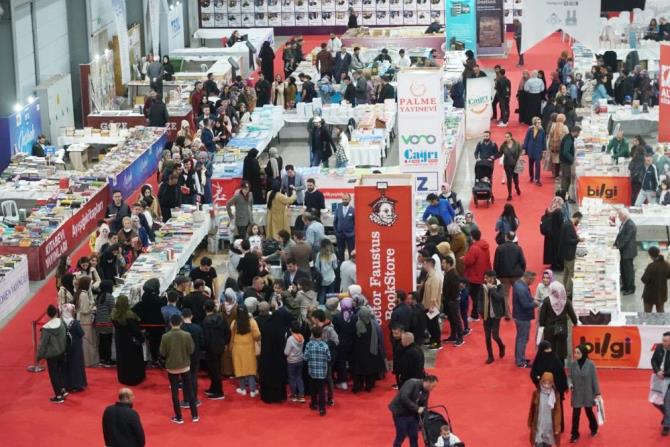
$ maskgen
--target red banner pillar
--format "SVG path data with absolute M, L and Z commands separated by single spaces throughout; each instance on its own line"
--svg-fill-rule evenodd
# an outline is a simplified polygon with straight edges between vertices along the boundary
M 670 44 L 665 43 L 661 43 L 660 48 L 660 73 L 659 96 L 659 127 L 658 138 L 659 142 L 670 142 Z

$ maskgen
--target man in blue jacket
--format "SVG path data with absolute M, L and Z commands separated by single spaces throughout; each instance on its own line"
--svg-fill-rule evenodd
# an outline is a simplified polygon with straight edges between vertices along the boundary
M 526 271 L 521 278 L 514 283 L 513 290 L 513 316 L 516 328 L 515 351 L 515 363 L 517 367 L 524 368 L 530 367 L 530 361 L 525 357 L 525 353 L 530 331 L 531 322 L 535 317 L 535 312 L 536 304 L 531 292 L 530 287 L 535 280 L 536 274 L 533 272 Z
M 529 167 L 530 181 L 535 183 L 539 186 L 543 185 L 540 180 L 541 168 L 541 163 L 546 146 L 545 132 L 542 126 L 541 118 L 537 117 L 533 117 L 533 124 L 527 131 L 523 145 L 523 148 L 529 158 Z
M 354 225 L 355 221 L 354 210 L 350 203 L 351 197 L 349 193 L 343 193 L 341 203 L 337 205 L 334 216 L 334 230 L 336 238 L 337 248 L 337 258 L 341 264 L 344 260 L 345 249 L 348 249 L 350 259 L 355 246 Z
M 425 222 L 429 217 L 434 216 L 440 221 L 440 225 L 445 227 L 452 222 L 456 214 L 447 199 L 440 199 L 436 194 L 432 193 L 427 196 L 427 200 L 429 204 L 424 211 L 422 219 Z

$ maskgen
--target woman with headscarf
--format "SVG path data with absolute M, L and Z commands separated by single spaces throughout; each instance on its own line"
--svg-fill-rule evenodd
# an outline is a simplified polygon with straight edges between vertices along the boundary
M 151 355 L 152 364 L 156 367 L 158 367 L 159 349 L 161 338 L 164 333 L 165 322 L 161 311 L 161 307 L 167 304 L 166 300 L 160 297 L 160 281 L 156 278 L 151 278 L 144 283 L 143 288 L 143 293 L 140 301 L 134 306 L 132 310 L 139 318 L 142 325 L 155 325 L 146 329 L 147 338 Z
M 66 273 L 61 277 L 60 282 L 60 286 L 58 292 L 58 304 L 60 309 L 64 304 L 74 304 L 74 293 L 75 295 L 74 278 L 75 280 L 74 274 L 70 273 Z
M 288 213 L 288 206 L 292 204 L 296 201 L 297 195 L 293 194 L 289 197 L 280 191 L 280 182 L 276 180 L 271 183 L 271 190 L 268 194 L 267 200 L 266 223 L 266 237 L 269 239 L 280 240 L 279 231 L 284 230 L 290 233 L 291 229 Z
M 586 414 L 591 432 L 591 436 L 595 436 L 598 431 L 598 424 L 593 411 L 595 404 L 595 400 L 600 394 L 599 384 L 595 365 L 588 357 L 588 348 L 584 345 L 578 345 L 574 351 L 574 360 L 568 365 L 568 384 L 571 391 L 572 419 L 571 438 L 570 442 L 574 443 L 580 438 L 579 425 L 582 408 Z
M 81 391 L 87 387 L 87 380 L 85 370 L 84 355 L 82 343 L 84 332 L 79 321 L 74 318 L 75 314 L 75 306 L 72 304 L 66 304 L 62 306 L 61 317 L 65 325 L 70 342 L 67 344 L 66 355 L 66 389 L 70 392 L 76 392 Z
M 251 191 L 254 199 L 254 204 L 261 204 L 263 203 L 261 187 L 261 169 L 257 158 L 259 153 L 257 149 L 251 149 L 243 160 L 243 180 L 249 182 Z
M 258 374 L 261 387 L 261 399 L 267 403 L 283 402 L 287 400 L 286 387 L 288 383 L 288 374 L 286 358 L 284 354 L 284 349 L 286 344 L 288 328 L 286 321 L 282 314 L 277 312 L 273 312 L 268 315 L 263 324 L 259 324 L 261 340 L 261 351 L 259 361 Z M 266 301 L 259 304 L 259 309 L 267 307 L 269 311 L 269 305 Z
M 540 233 L 544 236 L 543 259 L 543 263 L 550 266 L 551 270 L 559 271 L 563 270 L 563 260 L 559 252 L 560 246 L 561 230 L 565 219 L 563 213 L 563 206 L 564 202 L 562 198 L 558 196 L 554 196 L 549 207 L 545 211 L 545 213 L 541 219 L 540 228 Z
M 524 123 L 528 121 L 527 102 L 527 97 L 528 95 L 524 89 L 526 81 L 530 80 L 530 75 L 529 71 L 525 70 L 522 73 L 522 77 L 519 82 L 516 96 L 518 101 L 518 107 L 517 112 L 519 116 L 519 123 Z
M 269 159 L 266 165 L 265 170 L 267 182 L 271 184 L 275 179 L 279 181 L 281 180 L 281 173 L 283 166 L 283 160 L 278 151 L 276 147 L 271 147 L 269 150 Z
M 460 225 L 455 222 L 453 222 L 447 226 L 447 232 L 450 237 L 450 247 L 455 257 L 456 262 L 455 266 L 459 276 L 462 276 L 464 272 L 464 268 L 463 257 L 464 257 L 468 247 L 467 239 Z
M 111 316 L 115 302 L 113 294 L 114 281 L 106 280 L 102 280 L 99 287 L 99 292 L 96 298 L 95 331 L 98 337 L 98 349 L 100 360 L 100 364 L 104 367 L 108 367 L 113 365 L 112 356 L 112 348 L 113 332 Z
M 379 373 L 379 360 L 380 356 L 378 334 L 373 322 L 373 316 L 371 310 L 367 305 L 359 308 L 357 315 L 356 330 L 353 346 L 352 366 L 353 380 L 353 385 L 352 392 L 357 393 L 363 390 L 370 392 L 374 386 Z
M 567 377 L 564 368 L 563 363 L 552 349 L 551 343 L 543 339 L 538 346 L 536 355 L 531 366 L 530 376 L 531 380 L 536 387 L 539 386 L 540 380 L 542 376 L 545 372 L 551 372 L 554 378 L 556 388 L 562 396 L 568 390 Z
M 222 304 L 220 310 L 225 323 L 228 327 L 232 327 L 232 324 L 237 320 L 238 297 L 237 293 L 232 287 L 228 287 L 224 291 Z M 222 375 L 225 377 L 232 377 L 234 374 L 231 346 L 229 345 L 223 353 L 221 363 Z
M 348 364 L 351 365 L 352 361 L 353 348 L 356 335 L 356 327 L 357 317 L 354 311 L 352 298 L 347 297 L 340 300 L 340 312 L 333 317 L 332 323 L 339 337 L 339 342 L 337 349 L 336 361 L 333 367 L 335 375 L 335 386 L 340 389 L 344 390 L 348 389 L 347 381 L 348 379 Z
M 163 80 L 166 81 L 170 81 L 174 80 L 174 68 L 170 61 L 170 59 L 168 55 L 164 55 L 163 58 L 162 64 L 163 72 Z
M 146 184 L 141 187 L 141 200 L 144 204 L 146 209 L 150 214 L 153 221 L 162 221 L 161 215 L 160 208 L 157 197 L 153 193 L 151 185 Z
M 256 383 L 257 367 L 257 344 L 260 344 L 261 335 L 256 321 L 251 317 L 246 306 L 242 305 L 237 307 L 237 317 L 231 326 L 231 339 L 230 343 L 233 361 L 234 375 L 239 381 L 239 385 L 235 392 L 243 396 L 247 395 L 247 386 L 249 389 L 249 396 L 253 398 L 258 394 Z
M 140 327 L 140 318 L 130 309 L 128 297 L 124 295 L 120 295 L 117 299 L 111 317 L 114 327 L 117 364 L 117 376 L 120 383 L 131 386 L 140 384 L 145 379 L 145 368 L 143 354 L 143 344 L 145 339 Z
M 540 312 L 538 324 L 543 328 L 543 339 L 550 342 L 553 349 L 561 360 L 565 360 L 567 356 L 568 318 L 570 319 L 573 325 L 577 325 L 578 321 L 571 302 L 567 298 L 566 290 L 562 284 L 555 281 L 549 285 L 550 292 L 550 296 L 544 300 Z
M 558 177 L 560 170 L 560 158 L 559 160 L 561 142 L 563 138 L 570 132 L 566 124 L 566 115 L 561 113 L 556 116 L 556 122 L 552 124 L 548 134 L 547 144 L 548 148 L 548 157 L 550 157 L 550 161 L 554 178 Z
M 558 400 L 557 392 L 554 383 L 554 378 L 552 374 L 547 372 L 541 378 L 539 388 L 534 391 L 532 396 L 529 413 L 528 424 L 530 431 L 530 440 L 532 446 L 539 447 L 547 447 L 560 445 L 560 435 L 562 431 L 562 414 Z
M 274 78 L 274 62 L 275 54 L 271 46 L 269 41 L 265 41 L 262 45 L 260 50 L 258 56 L 261 62 L 261 71 L 264 75 L 265 79 L 271 82 Z
M 540 304 L 544 302 L 544 300 L 550 296 L 550 292 L 549 285 L 554 281 L 553 270 L 549 269 L 544 270 L 542 275 L 541 280 L 537 287 L 535 297 L 536 304 Z
M 104 222 L 100 227 L 98 235 L 95 242 L 94 251 L 99 254 L 102 254 L 104 247 L 109 244 L 110 230 L 109 226 Z
M 77 289 L 74 296 L 74 304 L 77 312 L 77 316 L 83 328 L 84 335 L 83 344 L 83 349 L 85 364 L 88 368 L 99 363 L 97 344 L 97 338 L 93 326 L 96 309 L 95 302 L 91 289 L 91 278 L 87 276 L 83 276 L 78 279 Z

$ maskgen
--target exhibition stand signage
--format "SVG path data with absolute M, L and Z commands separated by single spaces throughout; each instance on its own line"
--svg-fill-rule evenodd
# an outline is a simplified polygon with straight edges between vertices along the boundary
M 134 191 L 141 187 L 149 176 L 157 170 L 160 158 L 168 138 L 167 133 L 163 133 L 163 135 L 159 138 L 139 157 L 115 177 L 109 177 L 110 191 L 111 195 L 115 189 L 121 191 L 122 195 L 125 199 L 131 196 Z
M 503 0 L 476 0 L 477 41 L 478 50 L 480 55 L 505 55 L 504 25 L 504 15 Z
M 447 40 L 447 50 L 454 50 L 461 49 L 472 50 L 475 54 L 477 51 L 477 40 L 476 31 L 477 29 L 475 0 L 445 0 L 445 9 Z
M 39 100 L 36 99 L 25 106 L 20 110 L 6 117 L 0 118 L 0 172 L 2 172 L 9 164 L 13 155 L 19 152 L 30 153 L 38 135 L 42 134 L 42 127 Z
M 398 123 L 399 163 L 401 172 L 415 175 L 415 190 L 417 194 L 424 195 L 433 192 L 438 192 L 443 179 L 446 163 L 445 154 L 443 148 L 443 130 L 444 120 L 443 111 L 444 89 L 441 69 L 435 68 L 427 69 L 402 69 L 398 75 Z
M 655 348 L 662 338 L 662 334 L 669 329 L 665 326 L 593 326 L 582 325 L 573 327 L 572 336 L 573 346 L 586 345 L 589 349 L 589 358 L 600 368 L 618 368 L 651 369 L 651 358 Z
M 490 129 L 492 113 L 493 87 L 490 78 L 485 77 L 479 78 L 471 78 L 467 79 L 467 87 L 465 119 L 466 123 L 466 138 L 476 138 L 481 137 L 482 133 Z
M 621 204 L 627 206 L 631 206 L 631 186 L 629 177 L 605 176 L 578 176 L 576 179 L 576 192 L 579 205 L 584 198 L 591 198 L 602 199 L 604 203 Z
M 521 20 L 522 24 L 522 49 L 523 53 L 559 29 L 568 34 L 589 49 L 597 49 L 599 41 L 601 4 L 601 0 L 533 0 L 524 2 L 524 8 Z
M 355 224 L 356 246 L 359 256 L 357 260 L 357 283 L 361 285 L 363 295 L 367 297 L 375 317 L 386 335 L 392 312 L 396 304 L 396 290 L 401 289 L 407 291 L 414 290 L 415 272 L 413 267 L 414 253 L 414 197 L 411 177 L 404 175 L 366 175 L 361 178 L 361 185 L 355 186 L 355 212 L 357 217 Z M 386 354 L 390 355 L 389 337 L 383 336 L 387 347 Z
M 19 262 L 15 264 L 13 269 L 7 272 L 0 280 L 0 325 L 8 319 L 16 308 L 28 297 L 29 291 L 28 264 L 27 257 L 22 255 Z
M 670 142 L 670 44 L 662 43 L 660 46 L 660 74 L 659 97 L 659 121 L 658 138 L 659 142 Z

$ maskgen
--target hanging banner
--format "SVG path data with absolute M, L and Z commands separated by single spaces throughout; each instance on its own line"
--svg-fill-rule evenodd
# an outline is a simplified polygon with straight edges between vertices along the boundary
M 445 0 L 445 6 L 447 49 L 455 50 L 460 49 L 472 50 L 476 54 L 477 50 L 476 33 L 476 15 L 475 0 Z
M 662 43 L 660 47 L 660 70 L 659 99 L 659 125 L 658 138 L 659 142 L 670 142 L 670 44 Z
M 592 50 L 597 50 L 598 46 L 600 30 L 600 0 L 535 0 L 524 2 L 522 20 L 522 54 L 548 36 L 559 29 L 568 34 L 586 47 Z
M 388 327 L 392 312 L 396 304 L 396 290 L 400 289 L 406 291 L 414 290 L 414 270 L 413 266 L 414 254 L 414 200 L 411 180 L 407 179 L 407 184 L 402 186 L 394 186 L 392 179 L 377 174 L 374 178 L 377 186 L 355 186 L 355 212 L 356 216 L 355 227 L 357 258 L 357 283 L 362 287 L 363 295 L 367 298 L 375 317 L 382 326 L 387 357 L 391 354 Z M 383 184 L 387 188 L 380 188 Z
M 476 0 L 477 39 L 479 49 L 486 48 L 499 48 L 503 46 L 504 42 L 504 19 L 503 0 Z
M 32 154 L 32 146 L 36 142 L 37 138 L 42 132 L 42 126 L 39 100 L 36 100 L 24 106 L 22 110 L 14 113 L 6 117 L 0 117 L 0 172 L 2 172 L 9 164 L 14 154 L 22 152 L 28 154 Z
M 131 70 L 130 55 L 128 31 L 127 28 L 125 0 L 112 0 L 112 4 L 114 11 L 114 17 L 119 46 L 119 53 L 121 73 L 121 80 L 124 85 L 131 81 Z
M 466 138 L 470 138 L 481 137 L 482 133 L 490 128 L 492 113 L 493 86 L 490 78 L 486 77 L 472 78 L 467 79 L 465 121 L 466 119 Z
M 425 69 L 403 69 L 398 74 L 398 131 L 400 172 L 414 174 L 416 180 L 415 191 L 421 195 L 439 191 L 441 185 L 446 164 L 445 154 L 443 150 L 444 88 L 441 69 L 435 68 Z
M 157 57 L 160 53 L 160 0 L 148 0 L 148 5 L 150 26 L 151 36 L 153 55 Z

